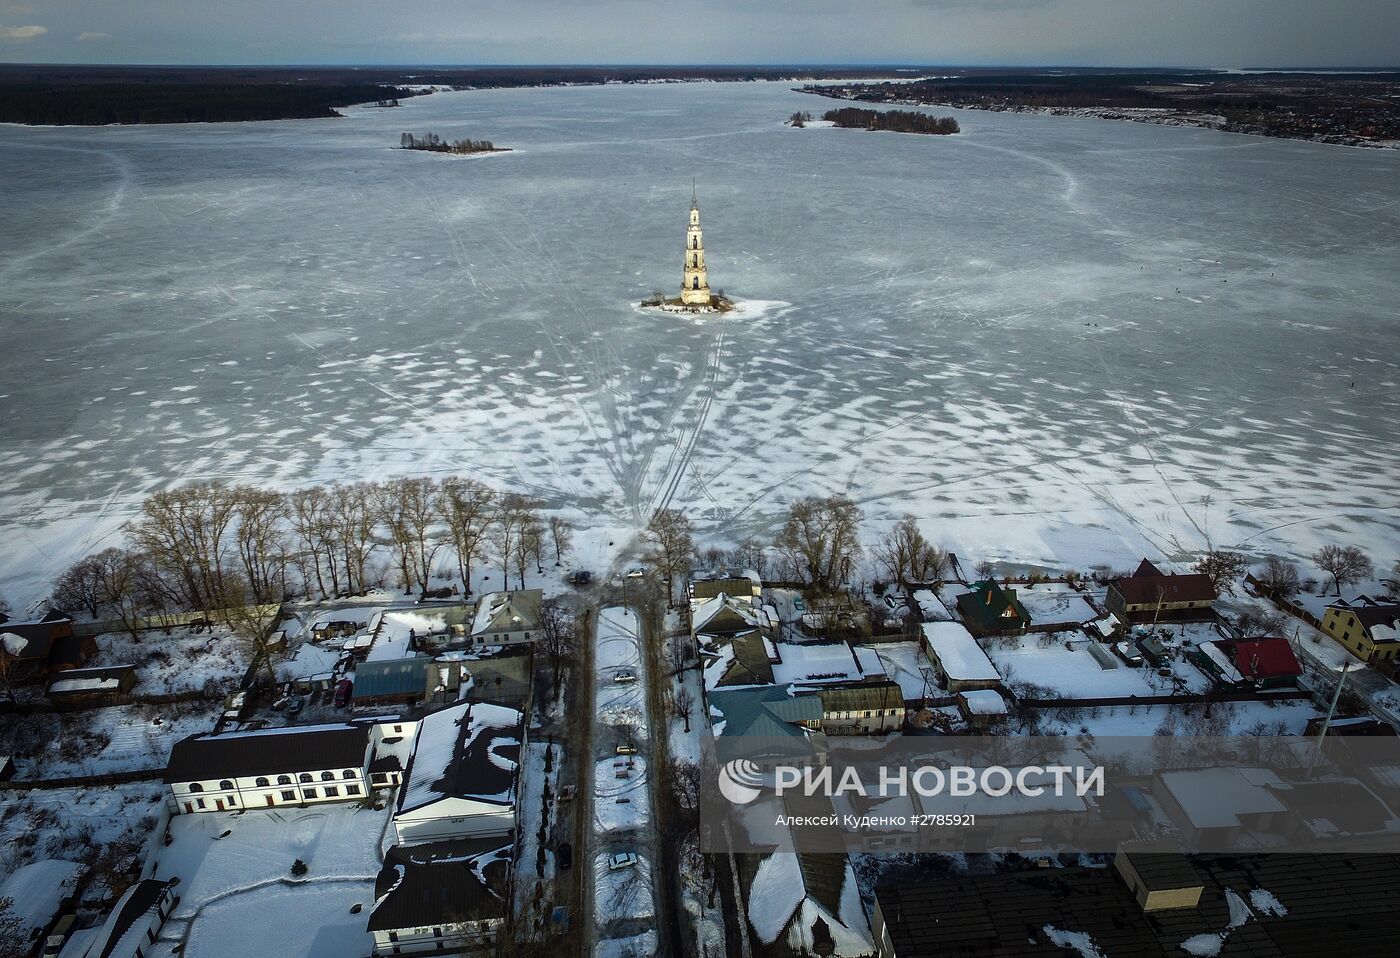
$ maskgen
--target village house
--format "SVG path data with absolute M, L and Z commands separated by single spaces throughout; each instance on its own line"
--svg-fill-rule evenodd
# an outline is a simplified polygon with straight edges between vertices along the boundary
M 1282 637 L 1262 637 L 1244 640 L 1216 640 L 1201 643 L 1187 656 L 1219 685 L 1229 688 L 1248 686 L 1261 689 L 1293 688 L 1303 671 L 1289 642 Z
M 136 667 L 128 665 L 117 666 L 72 669 L 59 672 L 49 683 L 46 694 L 55 707 L 60 710 L 90 708 L 122 701 L 137 683 Z
M 15 944 L 17 954 L 25 954 L 38 949 L 39 944 L 61 914 L 73 906 L 80 882 L 89 869 L 85 864 L 61 859 L 46 859 L 17 866 L 0 884 L 0 899 L 8 899 L 10 903 L 10 917 L 16 922 L 4 934 L 14 936 L 8 941 L 0 941 L 0 945 Z
M 821 702 L 821 714 L 816 726 L 826 735 L 859 735 L 882 734 L 899 730 L 903 724 L 905 713 L 902 689 L 897 682 L 887 680 L 852 684 L 842 684 L 826 686 L 807 692 L 798 693 L 797 698 L 814 697 Z
M 391 719 L 381 721 L 357 722 L 215 734 L 199 734 L 180 740 L 172 749 L 164 777 L 181 812 L 192 813 L 365 800 L 371 791 L 370 768 L 385 740 L 413 734 L 414 722 Z M 372 787 L 389 786 L 388 778 Z
M 775 680 L 772 666 L 781 661 L 776 648 L 770 640 L 757 613 L 750 604 L 721 591 L 714 595 L 693 601 L 691 627 L 698 655 L 705 664 L 706 688 L 714 688 L 772 684 Z
M 386 853 L 383 867 L 376 878 L 375 903 L 366 926 L 374 938 L 374 956 L 471 951 L 493 947 L 504 925 L 509 884 L 510 846 L 501 847 L 499 838 L 443 842 L 409 846 L 395 846 Z
M 480 598 L 472 624 L 471 639 L 474 645 L 507 645 L 532 642 L 538 638 L 543 594 L 541 589 L 488 593 Z
M 1016 590 L 999 585 L 992 577 L 972 584 L 969 592 L 958 595 L 955 602 L 963 623 L 968 631 L 975 635 L 1002 634 L 1012 634 L 1023 631 L 1031 625 L 1031 616 L 1017 597 Z
M 1121 619 L 1130 622 L 1188 621 L 1205 620 L 1213 617 L 1213 606 L 1217 593 L 1208 575 L 1198 573 L 1165 575 L 1145 557 L 1131 576 L 1112 579 L 1108 584 L 1105 607 Z
M 1400 618 L 1400 602 L 1361 595 L 1350 601 L 1340 599 L 1327 607 L 1322 618 L 1322 630 L 1367 664 L 1389 674 L 1394 674 L 1397 664 L 1397 655 L 1400 651 L 1400 631 L 1396 631 Z
M 420 720 L 409 765 L 405 772 L 393 818 L 398 845 L 408 845 L 451 840 L 508 836 L 515 828 L 517 772 L 524 741 L 523 715 L 518 711 L 501 705 L 466 702 L 428 714 Z
M 767 685 L 748 688 L 716 690 L 709 695 L 709 716 L 713 734 L 717 740 L 725 738 L 746 739 L 744 756 L 762 767 L 770 768 L 777 765 L 819 765 L 825 762 L 828 749 L 825 733 L 821 731 L 822 702 L 814 696 L 790 696 L 786 688 Z
M 692 609 L 704 601 L 724 595 L 749 608 L 757 607 L 761 591 L 761 581 L 755 576 L 733 572 L 711 575 L 698 574 L 689 581 L 689 598 Z
M 947 691 L 958 692 L 986 689 L 996 689 L 1001 684 L 1001 678 L 993 663 L 966 628 L 959 622 L 928 622 L 922 624 L 923 646 L 939 680 Z
M 150 954 L 163 925 L 180 901 L 180 896 L 174 893 L 176 882 L 146 879 L 131 885 L 117 902 L 106 921 L 85 952 L 86 958 L 145 958 Z
M 30 621 L 0 621 L 0 657 L 5 660 L 9 682 L 16 685 L 41 682 L 53 673 L 82 666 L 96 653 L 95 638 L 75 635 L 72 618 L 51 610 L 42 619 Z
M 984 730 L 1005 721 L 1008 713 L 1005 701 L 999 692 L 988 689 L 961 692 L 957 695 L 957 706 L 960 713 L 969 726 L 975 730 Z

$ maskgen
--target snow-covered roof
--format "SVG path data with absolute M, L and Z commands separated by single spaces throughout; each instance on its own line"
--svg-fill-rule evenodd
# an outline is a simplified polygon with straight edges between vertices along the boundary
M 87 869 L 85 865 L 61 859 L 54 859 L 29 863 L 14 870 L 0 885 L 0 898 L 12 899 L 12 912 L 20 921 L 21 941 L 27 941 L 44 928 L 56 915 L 63 901 L 74 893 L 78 881 Z
M 147 944 L 147 932 L 151 925 L 150 914 L 157 909 L 171 882 L 147 878 L 129 887 L 113 908 L 88 954 L 92 958 L 134 958 L 141 946 Z
M 774 852 L 761 862 L 750 886 L 747 913 L 751 925 L 765 945 L 772 946 L 782 937 L 790 954 L 826 953 L 841 956 L 863 956 L 874 952 L 873 938 L 860 898 L 854 872 L 849 860 L 835 856 L 805 856 L 791 852 Z M 818 901 L 819 889 L 810 888 L 808 868 L 841 868 L 840 876 L 831 875 L 834 897 L 822 895 L 827 901 Z M 832 950 L 819 952 L 817 938 L 822 935 L 829 936 Z
M 985 715 L 1003 715 L 1007 713 L 1005 702 L 999 693 L 993 690 L 976 690 L 959 693 L 968 714 Z
M 472 635 L 476 636 L 496 632 L 534 631 L 538 626 L 543 592 L 539 590 L 524 590 L 518 591 L 489 593 L 483 596 L 478 605 L 472 627 Z
M 707 627 L 722 613 L 727 612 L 737 620 L 732 626 L 726 625 L 724 631 L 732 631 L 736 628 L 750 627 L 755 628 L 760 627 L 760 621 L 749 606 L 741 605 L 726 593 L 722 593 L 695 603 L 692 614 L 692 632 L 699 633 L 707 631 Z
M 501 805 L 514 805 L 516 775 L 523 732 L 523 718 L 519 711 L 504 706 L 481 702 L 458 704 L 430 714 L 420 720 L 412 756 L 400 795 L 397 812 L 401 814 L 445 798 L 460 797 Z
M 924 623 L 922 627 L 924 638 L 932 654 L 936 656 L 943 671 L 950 679 L 966 681 L 983 680 L 999 681 L 1000 676 L 992 662 L 967 630 L 961 623 L 940 621 Z
M 1217 767 L 1202 769 L 1168 771 L 1160 774 L 1161 781 L 1193 826 L 1199 828 L 1232 827 L 1239 824 L 1239 815 L 1283 812 L 1286 806 L 1265 786 L 1281 784 L 1281 780 L 1271 771 L 1255 768 Z
M 1224 681 L 1234 683 L 1243 683 L 1243 678 L 1228 656 L 1220 647 L 1217 642 L 1211 641 L 1202 643 L 1198 647 L 1200 652 L 1208 658 L 1213 665 L 1217 667 Z

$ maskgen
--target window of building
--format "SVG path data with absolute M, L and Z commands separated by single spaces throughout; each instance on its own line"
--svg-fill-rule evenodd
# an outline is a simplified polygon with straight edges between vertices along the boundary
M 203 790 L 202 784 L 195 782 L 197 783 L 189 783 L 188 789 L 190 792 L 195 793 L 202 792 Z
M 347 795 L 359 795 L 361 791 L 359 785 L 351 783 L 345 786 Z
M 204 798 L 197 799 L 197 806 L 202 809 L 207 807 Z
M 325 797 L 339 797 L 339 792 L 338 787 L 334 786 L 327 786 L 324 790 Z
M 335 781 L 335 776 L 333 772 L 327 771 L 323 771 L 320 776 L 322 781 Z
M 303 783 L 308 783 L 314 781 L 310 773 L 299 773 L 298 780 Z
M 292 780 L 290 776 L 286 775 L 279 775 L 277 780 L 279 785 L 288 785 L 292 784 Z
M 402 732 L 402 725 L 394 725 L 392 730 L 396 733 Z
M 343 778 L 348 780 L 352 780 L 358 778 L 358 773 L 354 770 L 350 770 L 348 769 L 343 772 Z
M 221 780 L 219 784 L 220 790 L 232 790 L 234 786 L 231 780 Z
M 282 800 L 287 801 L 295 801 L 296 797 L 295 791 L 291 790 L 284 790 L 280 792 Z
M 265 777 L 257 777 L 254 784 L 258 787 L 266 787 L 270 784 L 269 780 Z
M 306 798 L 317 798 L 317 790 L 312 787 L 303 788 L 303 796 Z
M 388 937 L 391 942 L 395 942 L 399 940 L 398 932 L 393 931 L 389 931 Z

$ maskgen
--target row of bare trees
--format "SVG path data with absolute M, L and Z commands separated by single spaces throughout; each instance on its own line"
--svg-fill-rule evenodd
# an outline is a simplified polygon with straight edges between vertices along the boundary
M 153 494 L 144 501 L 139 516 L 122 527 L 127 543 L 84 558 L 60 575 L 53 585 L 52 600 L 57 607 L 128 621 L 176 610 L 211 610 L 276 601 L 299 592 L 323 598 L 362 593 L 393 576 L 406 592 L 428 593 L 440 559 L 449 552 L 463 587 L 470 595 L 474 565 L 495 558 L 507 583 L 513 571 L 522 589 L 530 566 L 541 568 L 548 557 L 558 564 L 571 545 L 571 527 L 561 516 L 545 516 L 536 502 L 515 492 L 504 493 L 470 478 L 402 478 L 373 482 L 311 486 L 285 493 L 256 487 L 196 484 Z

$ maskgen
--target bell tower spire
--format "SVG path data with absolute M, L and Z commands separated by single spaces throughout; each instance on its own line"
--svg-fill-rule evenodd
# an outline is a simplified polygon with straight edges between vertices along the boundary
M 709 306 L 711 302 L 711 295 L 707 280 L 707 272 L 705 264 L 702 231 L 700 223 L 700 213 L 693 179 L 692 190 L 692 200 L 687 231 L 681 300 L 683 304 Z

